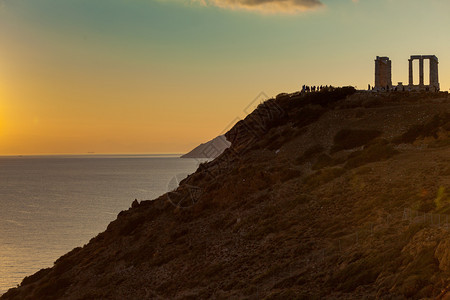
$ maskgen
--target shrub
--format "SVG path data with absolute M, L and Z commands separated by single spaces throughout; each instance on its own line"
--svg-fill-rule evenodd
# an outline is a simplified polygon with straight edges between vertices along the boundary
M 421 135 L 422 127 L 424 125 L 414 125 L 403 134 L 400 136 L 394 139 L 393 138 L 393 142 L 397 144 L 408 143 L 412 143 Z
M 396 270 L 401 263 L 401 252 L 403 245 L 401 244 L 396 244 L 388 250 L 378 253 L 374 253 L 359 257 L 332 275 L 327 283 L 332 287 L 345 292 L 353 292 L 357 287 L 367 285 L 375 282 L 378 276 L 382 272 L 387 272 Z
M 317 144 L 308 148 L 301 156 L 296 159 L 296 163 L 299 164 L 305 163 L 307 161 L 312 159 L 312 158 L 318 154 L 322 153 L 325 150 L 322 145 Z
M 142 214 L 135 214 L 137 215 L 130 216 L 126 219 L 122 219 L 121 227 L 119 233 L 119 235 L 124 236 L 130 235 L 132 232 L 146 221 L 146 216 Z
M 325 109 L 320 106 L 308 106 L 301 109 L 294 113 L 291 119 L 293 119 L 293 126 L 300 128 L 308 125 L 318 120 L 326 111 L 326 109 Z
M 300 176 L 302 175 L 302 174 L 301 170 L 292 168 L 290 168 L 285 170 L 284 170 L 282 174 L 281 173 L 281 178 L 280 178 L 282 182 L 284 182 Z
M 22 286 L 30 284 L 35 282 L 41 279 L 47 275 L 51 270 L 51 268 L 45 268 L 47 269 L 42 269 L 37 272 L 34 274 L 26 277 L 22 280 L 21 285 Z
M 45 298 L 56 299 L 62 297 L 62 295 L 64 295 L 65 290 L 69 287 L 71 283 L 69 279 L 64 278 L 60 278 L 54 281 L 48 281 L 43 284 L 39 286 L 35 293 L 36 299 L 41 299 Z
M 318 156 L 316 161 L 314 165 L 312 167 L 313 170 L 318 170 L 323 168 L 326 167 L 332 166 L 334 163 L 334 162 L 333 158 L 328 155 L 324 153 L 323 153 Z
M 309 186 L 312 187 L 316 187 L 331 181 L 345 173 L 345 170 L 342 168 L 326 168 L 318 171 L 312 174 L 306 178 L 305 179 L 304 183 Z
M 72 250 L 68 253 L 59 258 L 55 261 L 53 270 L 52 274 L 55 275 L 60 275 L 66 272 L 71 269 L 72 269 L 76 262 L 76 254 L 82 249 L 81 247 L 77 247 Z
M 446 191 L 445 187 L 441 186 L 438 191 L 436 199 L 435 198 L 434 202 L 436 206 L 436 209 L 440 210 L 444 207 L 449 203 L 449 197 Z
M 445 114 L 435 115 L 431 120 L 424 124 L 419 124 L 415 125 L 408 129 L 405 133 L 398 137 L 392 140 L 395 144 L 407 143 L 413 143 L 417 138 L 432 137 L 437 138 L 437 133 L 439 128 L 442 127 L 445 129 L 450 120 L 450 113 L 443 113 Z
M 287 127 L 280 131 L 282 132 L 277 133 L 270 137 L 266 145 L 267 149 L 271 150 L 275 150 L 280 149 L 283 145 L 291 140 L 294 136 L 294 132 L 291 128 Z
M 369 163 L 388 159 L 399 152 L 393 148 L 393 147 L 384 140 L 381 140 L 376 143 L 366 146 L 363 150 L 354 152 L 350 155 L 347 162 L 345 166 L 347 168 L 355 168 L 363 165 Z
M 350 129 L 342 129 L 335 135 L 334 140 L 334 145 L 331 151 L 338 151 L 342 150 L 351 149 L 365 145 L 369 142 L 380 136 L 382 132 L 378 130 L 366 130 L 356 129 L 358 130 Z
M 348 86 L 349 87 L 335 88 L 330 88 L 332 89 L 322 91 L 318 93 L 312 93 L 307 95 L 311 99 L 309 99 L 312 104 L 317 104 L 323 106 L 327 106 L 335 103 L 340 100 L 344 99 L 351 95 L 352 95 L 356 92 L 355 88 Z
M 439 139 L 429 144 L 429 147 L 432 148 L 438 148 L 443 147 L 450 146 L 450 138 L 446 138 L 448 139 Z

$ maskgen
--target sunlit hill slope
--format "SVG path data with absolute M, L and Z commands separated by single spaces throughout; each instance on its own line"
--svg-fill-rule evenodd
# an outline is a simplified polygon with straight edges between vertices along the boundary
M 212 162 L 202 164 L 197 171 L 182 182 L 179 188 L 152 201 L 135 202 L 129 210 L 121 212 L 108 228 L 83 247 L 77 248 L 57 260 L 52 268 L 42 270 L 24 279 L 20 287 L 10 290 L 1 299 L 261 299 L 296 299 L 333 298 L 360 299 L 364 296 L 386 299 L 445 297 L 450 283 L 450 227 L 447 223 L 450 212 L 450 100 L 447 94 L 405 93 L 379 94 L 357 92 L 352 87 L 314 93 L 283 95 L 265 102 L 245 119 L 237 123 L 225 136 L 233 145 Z

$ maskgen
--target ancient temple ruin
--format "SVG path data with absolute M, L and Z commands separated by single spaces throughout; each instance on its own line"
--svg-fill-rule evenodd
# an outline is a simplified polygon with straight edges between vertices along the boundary
M 440 88 L 438 70 L 438 58 L 434 55 L 412 55 L 409 60 L 409 80 L 408 85 L 404 85 L 400 81 L 397 86 L 392 86 L 392 63 L 389 57 L 383 57 L 377 56 L 375 63 L 375 83 L 374 90 L 379 91 L 425 91 L 438 92 Z M 414 84 L 413 60 L 419 60 L 419 84 Z M 429 60 L 429 84 L 425 85 L 424 80 L 424 61 Z
M 409 60 L 409 81 L 408 88 L 411 90 L 439 91 L 440 87 L 439 83 L 438 68 L 438 58 L 434 55 L 423 55 L 425 56 L 417 55 L 413 55 Z M 419 84 L 414 86 L 413 75 L 413 60 L 419 60 Z M 429 84 L 427 85 L 424 84 L 424 60 L 429 60 L 429 72 L 430 70 L 429 79 Z
M 375 88 L 378 90 L 388 90 L 392 88 L 392 64 L 391 60 L 387 57 L 380 57 L 378 55 L 375 61 Z

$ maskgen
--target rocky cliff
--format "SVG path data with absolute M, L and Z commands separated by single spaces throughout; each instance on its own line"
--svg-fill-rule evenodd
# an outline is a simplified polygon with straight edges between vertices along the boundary
M 450 204 L 448 193 L 450 186 L 450 102 L 447 94 L 403 93 L 384 94 L 360 93 L 350 87 L 301 95 L 283 95 L 262 104 L 245 119 L 237 123 L 225 136 L 233 144 L 213 161 L 200 165 L 199 169 L 182 182 L 179 188 L 152 201 L 135 202 L 129 210 L 121 212 L 116 220 L 86 245 L 75 249 L 58 259 L 52 267 L 25 278 L 20 286 L 9 291 L 0 299 L 236 299 L 299 299 L 340 298 L 351 299 L 372 298 L 392 299 L 438 297 L 446 297 L 450 281 L 450 239 L 448 219 Z

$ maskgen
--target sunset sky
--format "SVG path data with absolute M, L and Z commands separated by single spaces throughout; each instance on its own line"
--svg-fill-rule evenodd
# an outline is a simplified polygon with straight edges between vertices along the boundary
M 221 133 L 245 114 L 244 109 L 262 92 L 270 96 L 299 90 L 301 85 L 351 85 L 366 89 L 369 83 L 373 84 L 374 60 L 377 55 L 389 56 L 393 62 L 393 83 L 408 81 L 407 59 L 413 54 L 435 54 L 439 59 L 441 90 L 448 91 L 450 86 L 450 1 L 444 0 L 199 0 L 0 0 L 0 155 L 83 153 L 183 153 Z

